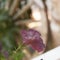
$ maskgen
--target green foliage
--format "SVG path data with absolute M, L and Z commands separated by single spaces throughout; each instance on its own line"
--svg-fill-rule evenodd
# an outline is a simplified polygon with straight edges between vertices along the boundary
M 22 59 L 24 55 L 22 52 L 23 51 L 18 51 L 18 52 L 13 54 L 13 57 L 12 55 L 13 60 L 22 60 Z
M 14 51 L 19 48 L 17 48 L 18 46 L 18 44 L 16 42 L 16 35 L 19 35 L 17 33 L 19 32 L 22 27 L 21 25 L 20 27 L 15 25 L 11 16 L 9 16 L 8 12 L 10 11 L 6 11 L 4 8 L 6 0 L 0 0 L 1 1 L 0 4 L 0 42 L 1 42 L 3 47 L 2 50 L 3 52 L 5 50 L 9 52 L 7 53 L 11 54 L 8 56 L 12 55 L 13 60 L 22 60 L 22 58 L 24 55 L 22 51 L 18 51 L 15 53 L 12 52 Z M 6 60 L 6 59 L 3 55 L 1 51 L 0 53 L 0 60 Z M 23 26 L 23 28 L 24 28 L 24 27 Z M 18 37 L 17 36 L 17 38 L 18 38 Z M 21 40 L 21 39 L 20 38 L 20 40 Z M 20 49 L 21 49 L 21 48 L 20 47 Z

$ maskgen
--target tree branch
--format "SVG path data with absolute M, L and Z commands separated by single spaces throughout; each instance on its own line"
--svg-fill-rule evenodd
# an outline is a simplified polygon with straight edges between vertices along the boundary
M 15 15 L 13 18 L 14 19 L 16 19 L 28 10 L 33 3 L 34 2 L 31 2 L 29 3 L 25 6 L 21 9 L 23 10 L 19 10 Z
M 13 15 L 14 11 L 15 12 L 18 5 L 20 1 L 21 0 L 14 0 L 13 4 L 11 6 L 9 13 L 9 15 Z
M 18 25 L 22 25 L 33 22 L 37 22 L 39 21 L 35 21 L 33 20 L 30 19 L 26 20 L 20 20 L 14 24 Z

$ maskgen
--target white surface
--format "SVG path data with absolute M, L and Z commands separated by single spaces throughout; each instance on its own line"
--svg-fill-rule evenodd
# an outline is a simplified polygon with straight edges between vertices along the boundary
M 33 60 L 42 60 L 40 59 L 47 60 L 60 60 L 60 46 L 47 52 L 43 54 L 32 59 Z

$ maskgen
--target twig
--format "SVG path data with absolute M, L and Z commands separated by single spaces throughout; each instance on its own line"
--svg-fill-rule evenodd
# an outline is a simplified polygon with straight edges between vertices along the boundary
M 15 12 L 20 0 L 14 0 L 13 4 L 11 6 L 9 13 L 9 15 L 13 15 L 14 11 Z
M 25 6 L 21 9 L 23 10 L 19 10 L 15 15 L 13 18 L 14 19 L 16 19 L 28 10 L 33 3 L 34 2 L 31 2 L 29 3 Z
M 34 20 L 29 19 L 27 20 L 20 20 L 14 24 L 18 25 L 22 25 L 33 22 L 39 22 Z
M 16 53 L 20 50 L 21 50 L 24 44 L 20 45 L 14 52 Z

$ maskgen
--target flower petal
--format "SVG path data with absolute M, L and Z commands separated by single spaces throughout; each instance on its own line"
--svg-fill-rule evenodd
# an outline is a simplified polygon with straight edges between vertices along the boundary
M 9 55 L 8 51 L 4 51 L 3 54 L 6 59 L 7 57 L 8 59 Z
M 45 46 L 43 43 L 42 44 L 40 40 L 34 40 L 30 45 L 33 49 L 39 51 L 37 52 L 44 51 L 42 50 L 46 47 Z
M 23 43 L 27 43 L 28 42 L 27 31 L 25 30 L 23 30 L 20 32 L 23 40 Z
M 33 49 L 38 51 L 38 52 L 42 51 L 45 47 L 44 43 L 43 45 L 43 40 L 41 39 L 41 35 L 38 31 L 31 29 L 27 30 L 22 30 L 22 34 L 21 34 L 23 39 L 23 43 L 27 45 L 30 45 Z
M 27 30 L 23 30 L 22 29 L 21 34 L 23 41 L 23 43 L 27 44 L 33 40 L 37 39 L 38 41 L 40 38 L 40 36 L 41 34 L 35 30 L 31 29 Z

